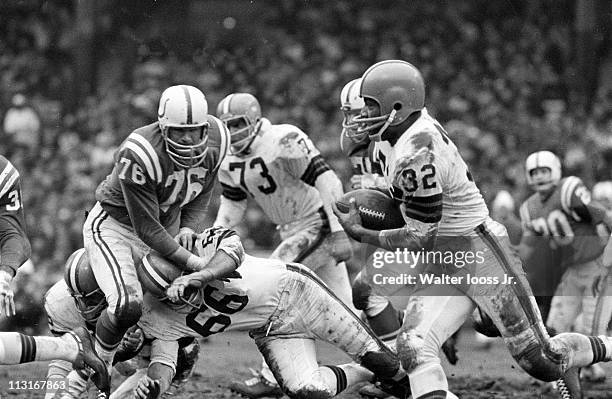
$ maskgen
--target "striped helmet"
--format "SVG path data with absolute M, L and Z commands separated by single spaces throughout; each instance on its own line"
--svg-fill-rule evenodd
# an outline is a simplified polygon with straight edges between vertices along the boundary
M 102 312 L 107 306 L 106 299 L 96 280 L 85 249 L 81 248 L 72 253 L 65 264 L 64 279 L 72 296 L 75 300 L 78 310 L 86 321 L 90 323 L 95 323 Z
M 528 156 L 525 163 L 526 177 L 528 185 L 532 187 L 536 191 L 548 191 L 560 181 L 561 177 L 561 163 L 558 157 L 553 153 L 549 151 L 539 151 L 533 153 Z M 548 168 L 550 171 L 550 177 L 544 180 L 535 178 L 532 175 L 533 171 L 539 168 Z
M 166 147 L 166 151 L 173 162 L 181 168 L 190 168 L 198 166 L 203 162 L 207 152 L 208 136 L 208 105 L 204 94 L 198 89 L 192 86 L 184 85 L 168 87 L 161 95 L 158 112 L 158 121 Z M 199 141 L 191 144 L 185 144 L 175 137 L 171 137 L 170 130 L 192 129 L 197 128 L 201 129 Z
M 155 252 L 151 252 L 138 262 L 137 267 L 137 272 L 142 288 L 179 313 L 188 314 L 200 308 L 204 303 L 203 294 L 202 290 L 191 287 L 187 287 L 179 303 L 172 302 L 166 295 L 166 290 L 174 280 L 182 275 L 183 271 Z
M 363 98 L 360 97 L 359 93 L 362 80 L 360 77 L 347 83 L 341 91 L 340 98 L 341 110 L 344 116 L 342 124 L 342 135 L 345 136 L 355 142 L 363 142 L 368 136 L 367 132 L 358 132 L 358 125 L 354 120 L 360 113 L 365 104 Z

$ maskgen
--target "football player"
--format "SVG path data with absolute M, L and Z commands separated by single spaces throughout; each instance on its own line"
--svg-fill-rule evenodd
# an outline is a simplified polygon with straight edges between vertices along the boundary
M 547 334 L 517 254 L 511 248 L 507 233 L 503 226 L 489 218 L 487 207 L 463 159 L 439 122 L 429 115 L 425 106 L 425 86 L 420 71 L 411 64 L 400 60 L 386 60 L 373 65 L 363 74 L 360 92 L 366 104 L 357 122 L 360 130 L 368 132 L 370 139 L 375 141 L 374 157 L 380 164 L 391 195 L 399 201 L 406 225 L 399 229 L 376 231 L 364 228 L 353 200 L 346 214 L 334 209 L 347 233 L 359 241 L 391 250 L 400 248 L 452 255 L 448 258 L 434 257 L 420 266 L 422 276 L 456 277 L 447 284 L 439 285 L 422 281 L 409 299 L 403 326 L 397 340 L 397 350 L 404 369 L 409 373 L 413 398 L 457 398 L 448 390 L 448 383 L 438 357 L 441 343 L 460 327 L 478 305 L 492 319 L 519 365 L 533 377 L 546 381 L 553 381 L 567 374 L 577 375 L 576 368 L 599 362 L 612 360 L 612 338 L 603 336 L 587 336 L 576 333 L 563 333 L 551 338 Z M 457 256 L 471 254 L 472 262 L 464 262 L 462 268 L 456 265 Z M 473 276 L 490 283 L 478 284 L 469 279 Z
M 206 211 L 218 169 L 229 147 L 229 133 L 221 121 L 208 114 L 208 105 L 203 93 L 193 86 L 180 85 L 167 88 L 161 95 L 157 122 L 135 130 L 124 140 L 115 156 L 115 164 L 112 171 L 96 190 L 96 204 L 89 213 L 83 229 L 85 249 L 100 289 L 104 292 L 108 306 L 96 322 L 96 350 L 109 366 L 124 333 L 137 322 L 142 312 L 142 292 L 133 261 L 153 249 L 185 270 L 198 270 L 206 265 L 203 260 L 189 251 L 191 234 L 202 229 Z
M 3 312 L 8 316 L 15 315 L 14 294 L 10 285 L 12 280 L 16 273 L 17 269 L 27 261 L 31 255 L 31 248 L 29 240 L 26 234 L 26 230 L 23 206 L 23 200 L 20 185 L 20 175 L 16 168 L 4 157 L 0 154 L 0 316 Z
M 578 177 L 572 176 L 561 178 L 561 163 L 557 156 L 549 151 L 537 151 L 527 157 L 525 166 L 528 185 L 536 192 L 521 205 L 520 213 L 523 230 L 523 236 L 521 243 L 522 254 L 526 258 L 536 245 L 549 245 L 553 251 L 559 252 L 560 264 L 552 269 L 558 274 L 555 280 L 559 282 L 551 302 L 546 325 L 552 333 L 570 331 L 573 325 L 575 331 L 587 334 L 598 335 L 606 333 L 608 321 L 612 315 L 612 297 L 607 295 L 607 277 L 612 260 L 604 267 L 603 253 L 612 229 L 612 217 L 603 206 L 591 199 L 591 194 Z M 586 372 L 590 379 L 606 378 L 601 366 L 593 365 Z M 579 324 L 577 318 L 580 313 L 582 315 Z M 600 224 L 604 233 L 600 236 Z M 597 290 L 597 296 L 593 291 L 594 286 Z
M 299 262 L 308 266 L 319 275 L 338 297 L 347 303 L 351 303 L 350 285 L 344 261 L 351 257 L 351 244 L 331 210 L 331 203 L 342 195 L 342 184 L 305 133 L 295 126 L 288 124 L 272 125 L 268 119 L 262 117 L 260 104 L 253 95 L 246 93 L 233 93 L 224 98 L 217 107 L 217 115 L 229 129 L 231 136 L 231 152 L 222 163 L 219 174 L 222 190 L 221 201 L 215 225 L 233 227 L 241 221 L 246 210 L 248 197 L 252 197 L 279 230 L 282 241 L 270 257 L 289 262 Z M 264 362 L 260 377 L 243 382 L 239 381 L 232 382 L 232 389 L 253 398 L 274 394 L 283 395 Z
M 82 328 L 94 331 L 96 322 L 107 306 L 106 299 L 96 281 L 85 250 L 81 248 L 73 253 L 66 262 L 64 278 L 53 285 L 45 295 L 45 308 L 48 318 L 49 330 L 56 336 L 62 336 L 68 332 Z M 117 369 L 122 368 L 124 374 L 136 371 L 133 364 L 124 364 L 118 363 L 129 360 L 141 352 L 150 353 L 144 366 L 166 361 L 164 356 L 159 356 L 155 348 L 161 345 L 155 343 L 156 336 L 144 336 L 140 327 L 134 326 L 124 336 L 114 358 L 114 363 Z M 81 371 L 73 371 L 70 363 L 60 359 L 54 359 L 48 366 L 47 381 L 68 380 L 68 386 L 60 389 L 61 399 L 71 399 L 80 397 L 85 391 L 89 373 Z M 176 363 L 176 372 L 172 381 L 176 390 L 186 381 L 195 364 L 199 350 L 199 344 L 194 339 L 184 339 L 178 342 L 178 353 Z M 48 384 L 45 399 L 53 399 L 57 392 L 57 384 Z M 116 397 L 123 392 L 116 390 L 111 397 Z M 140 320 L 146 320 L 150 313 L 145 313 Z M 169 363 L 173 369 L 175 363 Z
M 200 256 L 212 262 L 219 253 L 230 254 L 244 260 L 238 270 L 240 278 L 222 278 L 211 281 L 207 270 L 183 276 L 180 269 L 155 253 L 150 253 L 138 263 L 137 268 L 144 289 L 143 314 L 138 324 L 147 337 L 153 336 L 163 343 L 179 342 L 187 337 L 205 337 L 219 332 L 235 330 L 250 331 L 277 376 L 292 397 L 331 397 L 352 384 L 373 379 L 373 372 L 355 364 L 318 367 L 313 342 L 315 338 L 326 340 L 343 349 L 366 366 L 377 372 L 392 388 L 401 389 L 401 383 L 394 382 L 393 377 L 403 382 L 398 360 L 330 290 L 320 279 L 299 264 L 287 264 L 279 260 L 255 258 L 244 254 L 238 236 L 231 230 L 215 227 L 206 230 L 195 238 L 194 246 Z M 158 362 L 156 370 L 149 368 L 147 375 L 128 380 L 117 390 L 136 393 L 137 397 L 145 397 L 147 391 L 153 391 L 158 395 L 164 392 L 172 375 L 172 362 Z M 170 361 L 172 352 L 167 345 L 158 349 Z M 89 267 L 83 262 L 78 262 L 75 275 L 83 275 L 80 270 Z

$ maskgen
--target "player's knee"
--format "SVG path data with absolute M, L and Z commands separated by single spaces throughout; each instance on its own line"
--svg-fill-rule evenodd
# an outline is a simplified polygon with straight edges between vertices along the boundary
M 120 306 L 118 306 L 114 315 L 118 327 L 126 328 L 132 326 L 136 324 L 140 318 L 142 314 L 142 298 L 136 297 L 130 297 L 125 303 Z
M 368 299 L 371 293 L 371 288 L 360 276 L 353 282 L 352 289 L 352 299 L 354 307 L 359 310 L 365 310 L 368 306 Z
M 519 353 L 511 353 L 513 357 L 525 372 L 537 379 L 548 382 L 557 380 L 562 374 L 561 364 L 554 361 L 546 354 L 542 345 L 538 343 L 532 343 Z
M 424 356 L 426 351 L 425 347 L 426 345 L 425 338 L 414 330 L 401 331 L 397 339 L 397 350 L 400 361 L 403 368 L 407 373 L 410 373 L 420 365 L 424 363 L 426 357 Z

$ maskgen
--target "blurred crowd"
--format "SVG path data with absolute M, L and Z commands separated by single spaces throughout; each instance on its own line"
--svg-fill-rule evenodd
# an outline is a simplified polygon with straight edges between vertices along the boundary
M 426 107 L 442 122 L 461 151 L 486 199 L 491 202 L 498 190 L 507 190 L 518 203 L 528 195 L 522 164 L 527 154 L 540 148 L 555 151 L 564 162 L 564 171 L 582 177 L 588 184 L 612 177 L 612 89 L 598 90 L 589 107 L 577 107 L 570 79 L 578 72 L 572 58 L 574 53 L 573 8 L 562 2 L 547 10 L 530 7 L 520 10 L 496 7 L 505 2 L 406 2 L 391 8 L 347 0 L 311 4 L 301 1 L 284 1 L 280 7 L 270 7 L 258 22 L 258 39 L 229 46 L 222 36 L 208 37 L 194 47 L 187 58 L 176 53 L 163 35 L 139 41 L 136 64 L 128 67 L 111 50 L 105 62 L 106 77 L 127 69 L 130 76 L 117 79 L 99 78 L 94 93 L 70 107 L 65 94 L 75 78 L 71 53 L 78 38 L 73 32 L 70 2 L 45 2 L 43 8 L 15 8 L 0 29 L 0 113 L 4 119 L 0 133 L 0 150 L 21 172 L 34 273 L 20 279 L 18 313 L 29 315 L 22 320 L 24 328 L 39 314 L 44 290 L 61 276 L 63 264 L 70 253 L 82 245 L 81 230 L 85 212 L 93 205 L 95 188 L 111 169 L 114 150 L 134 128 L 155 121 L 159 96 L 165 87 L 178 82 L 197 86 L 207 95 L 212 113 L 221 98 L 232 91 L 248 91 L 259 97 L 265 116 L 274 122 L 296 124 L 310 136 L 341 177 L 349 177 L 348 165 L 339 152 L 340 115 L 338 94 L 345 83 L 361 75 L 368 66 L 379 60 L 399 57 L 420 67 L 427 85 Z M 242 231 L 247 249 L 271 249 L 273 233 L 249 236 L 249 226 L 264 225 L 273 228 L 257 208 L 250 209 Z M 122 31 L 104 43 L 103 51 L 117 45 L 130 32 Z M 228 30 L 235 21 L 226 20 Z M 551 6 L 544 1 L 539 8 Z

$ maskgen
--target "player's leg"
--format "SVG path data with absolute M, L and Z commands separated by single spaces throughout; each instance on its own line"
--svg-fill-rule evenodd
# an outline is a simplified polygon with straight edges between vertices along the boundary
M 96 350 L 110 367 L 114 354 L 126 331 L 139 320 L 142 310 L 142 290 L 138 280 L 133 258 L 133 250 L 143 245 L 129 229 L 115 221 L 102 209 L 100 205 L 96 204 L 89 214 L 83 229 L 85 247 L 97 282 L 107 299 L 108 307 L 99 318 L 96 324 Z
M 576 332 L 597 336 L 598 335 L 607 335 L 607 325 L 612 315 L 612 296 L 609 296 L 612 287 L 609 286 L 609 276 L 604 277 L 604 282 L 595 281 L 600 278 L 603 271 L 599 260 L 595 260 L 581 267 L 579 275 L 581 281 L 584 288 L 582 299 L 582 313 L 580 318 L 576 322 Z M 593 382 L 600 382 L 605 380 L 606 373 L 600 364 L 595 364 L 581 369 L 581 376 L 587 380 Z M 599 292 L 594 291 L 594 286 L 599 286 Z
M 306 338 L 279 338 L 271 336 L 267 337 L 263 336 L 255 339 L 258 347 L 276 378 L 281 384 L 285 393 L 292 398 L 304 399 L 309 398 L 331 398 L 353 385 L 357 383 L 371 380 L 373 375 L 370 371 L 355 364 L 350 364 L 335 366 L 318 366 L 316 355 L 315 340 Z
M 388 299 L 375 293 L 370 282 L 362 271 L 356 277 L 352 285 L 352 292 L 353 304 L 356 309 L 362 311 L 366 317 L 368 324 L 379 338 L 386 342 L 394 344 L 395 339 L 400 329 L 403 318 L 403 313 L 395 308 Z
M 404 323 L 397 339 L 397 350 L 403 367 L 409 375 L 412 394 L 415 399 L 436 398 L 456 398 L 449 390 L 446 376 L 440 364 L 439 356 L 441 345 L 459 329 L 464 322 L 472 313 L 475 307 L 474 302 L 452 286 L 445 287 L 445 293 L 451 295 L 440 295 L 436 292 L 437 288 L 431 286 L 419 290 L 416 295 L 411 296 L 406 307 Z
M 476 229 L 482 243 L 473 242 L 474 250 L 482 251 L 483 262 L 479 265 L 478 274 L 486 276 L 496 276 L 501 279 L 505 276 L 512 277 L 512 283 L 493 285 L 479 290 L 485 295 L 476 295 L 472 290 L 472 299 L 490 316 L 504 338 L 511 354 L 522 368 L 532 376 L 543 381 L 553 381 L 561 377 L 571 368 L 587 366 L 594 363 L 612 360 L 612 338 L 603 336 L 587 336 L 576 333 L 561 333 L 550 339 L 541 319 L 540 314 L 517 255 L 511 248 L 505 228 L 492 220 Z
M 583 288 L 580 282 L 578 267 L 574 266 L 570 266 L 564 274 L 559 284 L 551 301 L 550 308 L 546 325 L 551 332 L 557 333 L 570 331 L 577 317 L 581 313 L 584 296 Z

